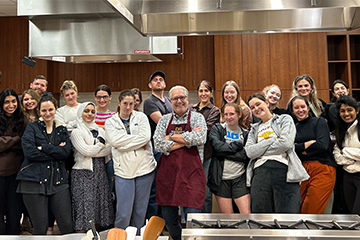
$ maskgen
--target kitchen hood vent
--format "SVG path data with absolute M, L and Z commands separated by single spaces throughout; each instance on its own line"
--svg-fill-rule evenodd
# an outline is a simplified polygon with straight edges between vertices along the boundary
M 162 61 L 153 54 L 177 54 L 177 37 L 146 37 L 142 35 L 137 31 L 123 18 L 117 14 L 102 0 L 68 0 L 64 1 L 60 0 L 18 0 L 18 16 L 29 16 L 29 56 L 43 59 L 63 62 L 80 63 L 107 62 L 160 62 Z
M 179 35 L 253 33 L 284 32 L 340 31 L 351 30 L 360 27 L 360 0 L 175 0 L 104 0 L 140 32 L 145 35 L 151 36 L 162 35 Z

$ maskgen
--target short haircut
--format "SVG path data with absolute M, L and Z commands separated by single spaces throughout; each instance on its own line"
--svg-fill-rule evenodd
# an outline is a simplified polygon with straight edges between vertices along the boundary
M 38 79 L 45 80 L 46 84 L 47 87 L 48 83 L 48 82 L 45 76 L 43 75 L 38 75 L 36 76 L 35 76 L 32 82 L 32 83 L 36 80 Z
M 172 92 L 176 89 L 182 89 L 184 93 L 188 98 L 189 94 L 188 91 L 184 86 L 178 85 L 177 85 L 173 87 L 169 90 L 169 97 L 172 98 Z

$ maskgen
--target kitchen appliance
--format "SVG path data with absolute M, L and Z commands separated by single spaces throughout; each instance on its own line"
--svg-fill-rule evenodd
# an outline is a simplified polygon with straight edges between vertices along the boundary
M 355 239 L 360 240 L 360 217 L 356 215 L 309 214 L 188 214 L 186 228 L 182 232 L 182 239 L 201 240 L 220 239 L 224 240 L 233 239 L 259 239 L 263 240 L 267 239 L 272 240 L 302 240 Z
M 168 37 L 164 36 L 154 37 L 146 37 L 142 35 L 137 31 L 123 18 L 111 8 L 102 0 L 18 0 L 18 16 L 29 18 L 29 56 L 47 60 L 72 63 L 88 63 L 101 62 L 105 63 L 124 62 L 160 62 L 163 61 L 154 55 L 163 54 L 178 54 L 177 37 Z
M 300 32 L 350 30 L 355 29 L 360 27 L 360 0 L 175 0 L 104 0 L 117 12 L 127 20 L 132 26 L 143 34 L 148 36 L 183 35 L 189 35 L 196 34 L 207 35 L 243 33 Z

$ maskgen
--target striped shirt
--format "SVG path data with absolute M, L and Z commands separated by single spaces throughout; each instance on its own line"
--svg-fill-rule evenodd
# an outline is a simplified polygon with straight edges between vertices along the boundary
M 106 112 L 96 112 L 95 121 L 95 123 L 99 126 L 104 126 L 105 124 L 106 119 L 110 118 L 111 117 L 116 113 L 114 112 L 113 112 L 109 110 Z

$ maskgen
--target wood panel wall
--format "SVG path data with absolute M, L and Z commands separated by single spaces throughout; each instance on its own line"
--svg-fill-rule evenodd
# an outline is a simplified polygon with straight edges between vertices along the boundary
M 248 34 L 205 36 L 196 36 L 178 37 L 178 45 L 182 54 L 164 55 L 156 55 L 164 61 L 160 63 L 118 63 L 106 64 L 102 63 L 80 64 L 61 63 L 36 59 L 37 63 L 34 68 L 28 66 L 21 63 L 21 59 L 28 54 L 28 21 L 22 18 L 14 17 L 0 18 L 0 69 L 3 73 L 3 78 L 0 84 L 1 89 L 11 87 L 19 93 L 28 88 L 31 81 L 35 75 L 42 74 L 48 77 L 49 83 L 49 91 L 58 93 L 62 82 L 67 79 L 72 79 L 77 82 L 79 91 L 92 92 L 99 85 L 104 83 L 110 86 L 113 91 L 136 87 L 142 90 L 148 90 L 148 78 L 153 71 L 160 69 L 166 73 L 167 90 L 177 84 L 183 85 L 190 90 L 195 90 L 199 82 L 204 79 L 209 80 L 213 85 L 216 91 L 217 103 L 219 103 L 221 88 L 224 82 L 231 80 L 237 81 L 241 89 L 241 96 L 246 99 L 253 92 L 260 91 L 267 85 L 272 83 L 277 84 L 282 88 L 284 97 L 281 102 L 283 106 L 287 103 L 291 90 L 292 81 L 298 75 L 306 73 L 312 76 L 316 83 L 320 97 L 328 101 L 328 78 L 326 33 L 294 33 L 272 34 Z
M 295 77 L 302 74 L 308 74 L 312 76 L 318 86 L 319 97 L 326 101 L 329 101 L 329 92 L 327 66 L 327 50 L 326 33 L 286 33 L 282 34 L 244 34 L 235 36 L 231 35 L 225 35 L 215 36 L 214 40 L 215 80 L 217 100 L 220 100 L 221 91 L 221 87 L 226 81 L 231 80 L 236 81 L 241 89 L 241 95 L 243 99 L 247 99 L 253 92 L 260 91 L 267 85 L 271 84 L 275 84 L 279 85 L 283 92 L 283 97 L 280 103 L 281 106 L 285 107 L 291 94 L 292 84 Z M 235 65 L 241 65 L 234 71 L 231 71 Z M 226 74 L 222 74 L 227 71 L 231 73 Z M 237 49 L 234 52 L 234 45 Z M 216 73 L 221 71 L 221 75 Z

